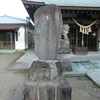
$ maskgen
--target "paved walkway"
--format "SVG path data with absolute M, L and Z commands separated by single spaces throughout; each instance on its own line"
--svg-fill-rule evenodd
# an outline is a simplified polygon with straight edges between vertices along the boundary
M 71 59 L 71 61 L 85 61 L 90 60 L 94 60 L 98 61 L 96 60 L 100 61 L 100 52 L 88 52 L 88 54 L 86 55 L 76 55 L 72 54 L 70 55 Z
M 82 79 L 78 79 L 80 78 L 78 77 L 74 78 L 67 78 L 67 80 L 68 80 L 72 87 L 72 100 L 100 100 L 100 89 L 98 88 L 95 89 L 94 84 L 90 81 L 88 79 L 84 79 L 84 76 Z M 2 83 L 2 86 L 1 87 L 6 85 L 8 87 L 7 88 L 6 91 L 7 91 L 7 95 L 8 97 L 3 98 L 5 99 L 0 99 L 1 100 L 22 100 L 22 91 L 23 91 L 22 87 L 26 79 L 25 76 L 25 74 L 22 74 L 22 75 L 18 73 L 14 74 L 11 71 L 10 74 L 11 72 L 10 78 L 8 74 L 2 74 L 4 75 L 8 78 L 9 77 L 8 81 L 6 83 L 6 79 L 5 77 L 5 82 L 3 79 Z M 100 65 L 100 59 L 99 55 L 98 54 L 94 54 L 97 55 L 95 56 L 91 55 L 83 56 L 77 56 L 77 59 L 75 59 L 75 55 L 71 55 L 71 58 L 73 62 L 73 68 L 75 72 L 76 70 L 76 73 L 81 72 L 87 73 L 85 72 L 88 70 L 93 71 L 95 68 L 95 71 L 97 71 L 99 67 L 98 65 Z M 38 60 L 38 59 L 33 51 L 34 50 L 30 50 L 28 51 L 19 59 L 14 63 L 11 65 L 15 65 L 10 69 L 16 69 L 16 70 L 20 69 L 24 70 L 22 69 L 29 69 L 30 67 L 30 66 L 34 60 Z M 89 76 L 95 75 L 99 78 L 95 73 L 93 74 Z M 9 90 L 10 92 L 9 94 L 7 90 Z M 95 57 L 98 56 L 96 60 Z M 91 61 L 88 60 L 91 58 Z M 5 95 L 4 93 L 1 97 L 4 95 Z M 3 85 L 3 83 L 4 83 L 6 84 Z M 3 89 L 4 91 L 6 90 L 4 89 Z M 7 99 L 10 98 L 12 99 Z M 94 58 L 95 60 L 94 62 Z M 7 85 L 8 84 L 9 84 L 8 86 Z M 8 89 L 12 89 L 10 90 Z M 68 76 L 68 73 L 67 74 Z M 14 91 L 16 92 L 13 92 Z M 10 85 L 10 87 L 9 86 Z
M 99 86 L 100 86 L 100 78 L 98 76 L 100 73 L 100 52 L 95 52 L 97 53 L 92 52 L 88 53 L 88 55 L 75 55 L 71 54 L 70 58 L 71 56 L 72 66 L 73 71 L 71 72 L 66 72 L 65 71 L 64 76 L 68 77 L 83 76 L 87 75 L 89 78 Z M 35 55 L 34 50 L 31 49 L 29 50 L 19 59 L 17 61 L 10 66 L 12 66 L 11 69 L 14 70 L 29 70 L 30 66 L 31 66 L 32 62 L 38 60 L 38 57 Z
M 71 72 L 66 72 L 63 74 L 67 77 L 84 76 L 86 75 L 87 76 L 94 82 L 99 86 L 100 86 L 100 76 L 99 78 L 100 74 L 100 52 L 97 52 L 95 53 L 92 52 L 87 55 L 75 55 L 71 54 L 72 66 L 73 71 Z
M 65 75 L 70 76 L 84 76 L 88 73 L 96 72 L 96 71 L 100 70 L 100 61 L 88 60 L 84 61 L 80 60 L 81 61 L 72 61 L 72 67 L 73 71 L 71 72 L 66 72 L 67 74 Z
M 6 70 L 9 68 L 9 65 L 18 59 L 23 53 L 21 52 L 17 52 L 15 53 L 10 53 L 4 54 L 0 54 L 0 100 L 23 100 L 23 85 L 25 82 L 27 78 L 27 74 L 23 72 L 24 73 L 22 73 L 11 71 Z
M 24 55 L 11 65 L 11 70 L 29 70 L 30 66 L 31 66 L 32 62 L 38 60 L 38 58 L 35 54 L 33 49 L 29 49 Z
M 8 70 L 10 66 L 9 65 L 17 60 L 22 54 L 23 53 L 13 53 L 9 54 L 0 54 L 0 100 L 23 100 L 23 89 L 25 81 L 27 81 L 28 73 L 24 72 L 14 71 L 8 71 L 7 68 Z M 93 92 L 93 86 L 94 86 L 92 82 L 88 80 L 84 80 L 83 78 L 79 79 L 80 78 L 70 78 L 68 79 L 67 77 L 67 79 L 70 83 L 72 87 L 72 100 L 100 100 L 100 90 L 98 87 L 95 92 L 94 90 Z
M 100 70 L 96 71 L 90 73 L 87 73 L 87 76 L 95 83 L 100 87 Z

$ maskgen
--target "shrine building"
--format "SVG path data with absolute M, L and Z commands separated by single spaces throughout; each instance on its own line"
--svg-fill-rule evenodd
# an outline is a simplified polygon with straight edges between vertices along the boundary
M 21 19 L 5 15 L 4 16 L 0 16 L 0 50 L 6 50 L 4 49 L 9 50 L 24 50 L 29 48 L 33 43 L 33 31 L 32 31 L 34 28 L 31 24 L 29 20 L 30 19 Z
M 63 22 L 63 24 L 67 24 L 69 26 L 68 39 L 69 37 L 71 52 L 72 52 L 76 54 L 87 54 L 87 52 L 98 52 L 100 49 L 100 1 L 98 0 L 41 0 L 43 1 L 39 0 L 22 0 L 23 3 L 26 9 L 34 23 L 34 14 L 37 9 L 42 6 L 44 6 L 50 4 L 54 4 L 58 6 L 61 10 Z

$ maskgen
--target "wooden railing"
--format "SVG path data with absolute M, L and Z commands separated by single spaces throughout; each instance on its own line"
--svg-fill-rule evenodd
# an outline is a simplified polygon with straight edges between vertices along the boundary
M 0 49 L 14 49 L 14 44 L 16 43 L 12 43 L 12 44 L 11 46 L 11 42 L 2 41 L 4 42 L 0 41 Z

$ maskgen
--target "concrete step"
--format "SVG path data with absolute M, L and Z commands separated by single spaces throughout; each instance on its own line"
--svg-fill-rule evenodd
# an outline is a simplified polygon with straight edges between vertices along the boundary
M 15 62 L 14 63 L 9 66 L 11 66 L 11 70 L 29 70 L 32 63 L 34 61 L 38 60 L 38 57 L 35 55 L 34 50 L 30 49 L 26 52 L 26 53 Z
M 85 75 L 97 85 L 100 87 L 100 70 L 96 71 L 90 73 L 88 73 Z

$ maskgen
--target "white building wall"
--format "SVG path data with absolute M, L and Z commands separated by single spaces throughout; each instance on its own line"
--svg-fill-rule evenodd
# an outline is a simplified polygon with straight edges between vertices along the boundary
M 18 41 L 16 41 L 16 34 L 15 37 L 15 49 L 18 50 L 25 50 L 26 49 L 25 42 L 25 27 L 23 26 L 19 28 L 17 32 L 18 32 Z

